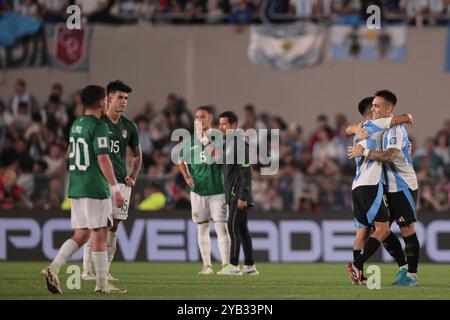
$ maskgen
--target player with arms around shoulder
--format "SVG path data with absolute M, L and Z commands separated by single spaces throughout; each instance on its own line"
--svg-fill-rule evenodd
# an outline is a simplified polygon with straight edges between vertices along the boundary
M 192 217 L 193 221 L 197 224 L 197 239 L 203 263 L 203 267 L 199 274 L 202 275 L 209 275 L 214 274 L 211 264 L 211 246 L 209 221 L 213 219 L 218 239 L 218 243 L 222 266 L 223 268 L 229 264 L 230 245 L 230 239 L 227 226 L 228 212 L 225 200 L 223 172 L 223 165 L 215 163 L 213 156 L 209 153 L 207 147 L 213 142 L 208 139 L 208 133 L 212 127 L 213 117 L 211 108 L 207 106 L 202 106 L 197 108 L 195 114 L 196 128 L 193 136 L 188 143 L 187 148 L 183 148 L 180 153 L 180 161 L 178 165 L 186 183 L 191 188 L 190 199 L 191 197 Z M 182 151 L 189 150 L 188 155 Z
M 128 94 L 132 92 L 131 88 L 119 80 L 110 82 L 107 86 L 107 90 L 108 108 L 106 114 L 101 117 L 101 121 L 107 125 L 109 136 L 109 145 L 110 157 L 118 183 L 121 192 L 124 198 L 124 203 L 120 206 L 113 205 L 112 211 L 113 225 L 108 229 L 107 236 L 108 274 L 108 281 L 116 280 L 109 271 L 109 267 L 114 257 L 117 246 L 117 239 L 116 232 L 120 222 L 127 219 L 131 193 L 131 189 L 134 185 L 142 163 L 142 156 L 138 134 L 138 130 L 135 124 L 122 115 L 127 105 L 128 99 Z M 94 280 L 95 278 L 91 269 L 91 242 L 89 241 L 84 247 L 82 280 Z M 127 146 L 132 150 L 131 171 L 127 175 L 126 164 Z
M 92 259 L 96 269 L 96 285 L 95 292 L 100 293 L 122 293 L 127 291 L 113 287 L 107 280 L 108 263 L 106 247 L 107 226 L 112 212 L 110 188 L 112 192 L 115 205 L 120 207 L 123 203 L 123 197 L 120 191 L 109 156 L 109 148 L 108 127 L 99 119 L 106 111 L 107 104 L 105 90 L 99 86 L 91 85 L 83 89 L 81 97 L 85 110 L 84 114 L 75 120 L 70 129 L 69 164 L 69 198 L 71 198 L 71 225 L 75 231 L 74 235 L 63 244 L 58 253 L 50 265 L 41 271 L 49 291 L 56 294 L 62 293 L 58 275 L 60 269 L 80 247 L 84 245 L 92 237 Z
M 361 146 L 355 147 L 354 154 L 357 156 L 367 153 L 369 159 L 383 164 L 384 182 L 387 201 L 391 217 L 390 222 L 396 221 L 400 228 L 403 239 L 405 243 L 405 252 L 407 260 L 407 269 L 401 267 L 393 284 L 395 285 L 414 286 L 419 286 L 419 282 L 417 278 L 417 274 L 420 246 L 419 241 L 415 232 L 415 223 L 417 220 L 416 208 L 418 188 L 418 183 L 411 159 L 410 143 L 407 131 L 404 125 L 400 124 L 384 132 L 382 142 L 382 150 L 377 151 L 373 150 L 367 151 Z M 372 110 L 375 118 L 392 117 L 397 102 L 397 98 L 395 94 L 387 90 L 383 90 L 376 93 L 373 103 Z
M 357 125 L 350 126 L 346 132 L 351 135 L 357 133 L 353 139 L 358 142 L 362 140 L 358 136 L 367 136 L 367 132 L 364 128 L 363 124 L 367 121 L 373 120 L 372 103 L 375 97 L 366 97 L 358 103 L 358 110 L 365 120 L 361 126 Z M 406 263 L 406 259 L 401 244 L 396 235 L 391 232 L 383 241 L 383 245 L 386 250 L 395 260 L 399 266 L 400 270 L 404 270 Z M 360 254 L 369 235 L 371 227 L 367 227 L 362 224 L 357 226 L 356 234 L 353 249 L 353 255 L 355 261 Z M 407 115 L 403 115 L 390 120 L 390 125 L 393 125 L 398 122 L 403 121 L 409 121 L 410 117 Z M 355 157 L 357 168 L 357 173 L 361 170 L 360 166 L 363 162 L 362 154 Z M 365 277 L 362 282 L 352 279 L 353 284 L 365 284 Z M 352 150 L 360 145 L 359 144 L 349 148 Z M 363 132 L 356 133 L 360 128 Z M 357 222 L 356 217 L 354 222 Z
M 347 270 L 351 277 L 353 283 L 360 284 L 364 282 L 363 269 L 364 262 L 372 256 L 381 244 L 391 237 L 388 208 L 385 200 L 383 186 L 382 167 L 381 163 L 370 160 L 367 156 L 367 152 L 381 150 L 381 146 L 382 134 L 390 128 L 400 123 L 411 123 L 411 118 L 408 114 L 396 117 L 382 118 L 364 121 L 359 127 L 364 130 L 355 136 L 355 147 L 349 147 L 348 153 L 350 160 L 356 156 L 352 152 L 358 144 L 363 146 L 366 150 L 363 154 L 355 159 L 357 163 L 357 171 L 352 187 L 352 196 L 355 216 L 354 223 L 357 229 L 354 247 L 354 262 L 347 265 Z M 369 230 L 366 230 L 373 226 L 375 230 L 365 242 Z M 352 135 L 356 132 L 351 128 L 347 128 L 347 133 Z

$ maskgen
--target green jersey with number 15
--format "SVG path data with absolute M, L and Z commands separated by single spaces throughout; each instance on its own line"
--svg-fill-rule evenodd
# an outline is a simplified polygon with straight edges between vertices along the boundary
M 133 148 L 139 145 L 139 141 L 138 130 L 136 126 L 133 122 L 122 116 L 119 119 L 117 124 L 114 123 L 105 115 L 100 118 L 107 125 L 109 130 L 110 152 L 110 157 L 114 170 L 115 175 L 118 182 L 119 183 L 125 184 L 125 177 L 127 176 L 126 167 L 126 160 L 127 146 Z
M 110 198 L 109 184 L 101 171 L 97 158 L 98 154 L 109 154 L 109 135 L 108 126 L 94 115 L 82 115 L 74 121 L 70 129 L 69 148 L 69 198 L 81 198 L 104 199 Z

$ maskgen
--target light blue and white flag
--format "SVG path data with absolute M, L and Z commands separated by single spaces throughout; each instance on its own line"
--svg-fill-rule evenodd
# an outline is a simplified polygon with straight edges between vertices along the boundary
M 370 30 L 364 24 L 358 27 L 354 27 L 345 25 L 333 25 L 331 28 L 331 57 L 336 60 L 359 59 L 372 61 L 377 60 L 386 60 L 396 62 L 406 60 L 406 39 L 407 27 L 404 25 L 389 26 L 378 30 Z
M 250 33 L 250 43 L 248 49 L 248 56 L 252 63 L 259 64 L 271 69 L 282 70 L 289 70 L 301 68 L 318 64 L 322 60 L 326 31 L 324 27 L 309 23 L 307 24 L 297 23 L 299 24 L 277 25 L 270 25 L 252 26 Z

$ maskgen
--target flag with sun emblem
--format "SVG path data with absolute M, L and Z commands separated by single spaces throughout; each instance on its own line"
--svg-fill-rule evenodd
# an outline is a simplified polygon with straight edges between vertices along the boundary
M 278 25 L 270 25 L 252 26 L 250 33 L 250 42 L 248 50 L 248 56 L 252 63 L 259 64 L 271 69 L 282 70 L 291 70 L 315 65 L 321 62 L 324 47 L 326 31 L 324 27 L 313 24 L 300 24 Z
M 344 25 L 334 25 L 331 29 L 331 55 L 333 59 L 338 60 L 356 59 L 369 60 L 384 60 L 397 62 L 405 60 L 406 56 L 406 35 L 407 29 L 405 25 L 388 26 L 381 29 L 375 30 L 368 29 L 364 26 L 355 27 Z

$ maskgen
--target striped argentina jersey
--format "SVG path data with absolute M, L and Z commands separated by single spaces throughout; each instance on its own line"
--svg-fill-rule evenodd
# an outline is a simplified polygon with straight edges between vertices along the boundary
M 414 190 L 418 189 L 418 184 L 411 157 L 409 146 L 410 143 L 406 129 L 404 125 L 399 125 L 385 132 L 383 135 L 383 150 L 394 148 L 400 150 L 395 158 L 393 163 L 384 163 L 384 173 L 385 183 L 387 187 L 387 192 L 393 193 L 410 189 Z
M 360 186 L 377 185 L 382 182 L 382 164 L 364 157 L 357 157 L 355 158 L 357 166 L 355 179 L 352 186 L 352 190 Z M 389 118 L 382 118 L 374 120 L 367 120 L 363 125 L 369 135 L 367 139 L 361 141 L 356 135 L 354 139 L 366 149 L 382 151 L 382 141 L 383 133 L 390 128 L 392 117 Z

